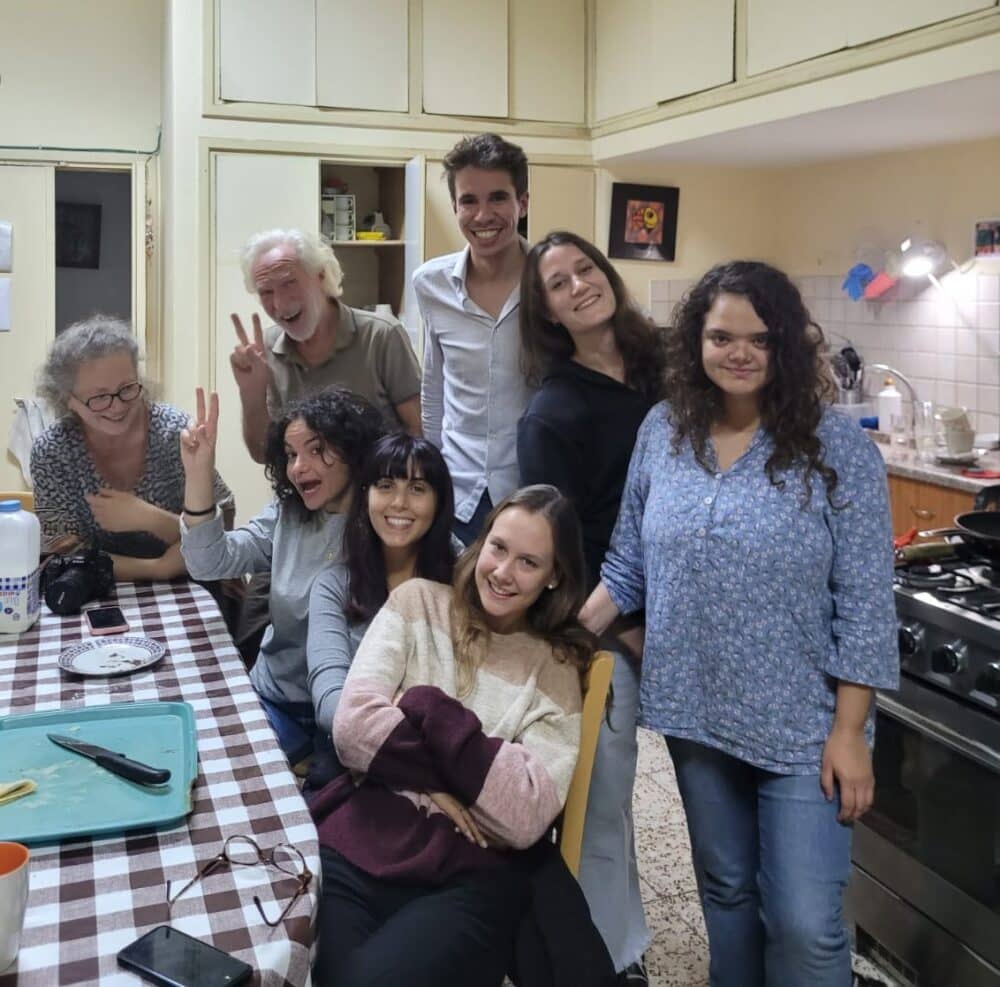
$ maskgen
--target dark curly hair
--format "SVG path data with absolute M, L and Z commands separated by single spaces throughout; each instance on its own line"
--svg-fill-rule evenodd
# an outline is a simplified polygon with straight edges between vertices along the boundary
M 382 543 L 370 522 L 367 493 L 382 478 L 421 477 L 436 493 L 435 515 L 431 526 L 419 543 L 414 576 L 451 584 L 454 556 L 451 540 L 451 528 L 454 518 L 453 486 L 449 470 L 438 448 L 425 439 L 413 437 L 403 432 L 394 432 L 379 440 L 366 458 L 359 476 L 359 488 L 348 512 L 345 530 L 345 546 L 349 576 L 350 596 L 346 614 L 350 621 L 368 621 L 381 607 L 389 596 Z
M 653 403 L 663 399 L 666 358 L 662 333 L 637 308 L 618 273 L 597 247 L 576 234 L 565 231 L 553 231 L 535 245 L 527 256 L 522 276 L 519 317 L 522 371 L 530 384 L 538 386 L 555 361 L 571 359 L 576 347 L 570 334 L 561 324 L 552 322 L 547 306 L 545 288 L 539 272 L 541 259 L 553 246 L 574 245 L 605 274 L 613 290 L 616 306 L 612 322 L 615 342 L 624 362 L 626 383 Z
M 372 446 L 386 431 L 382 416 L 369 401 L 343 387 L 335 386 L 286 405 L 268 427 L 265 457 L 265 471 L 283 511 L 288 511 L 299 521 L 306 521 L 314 514 L 304 504 L 298 492 L 287 476 L 288 458 L 285 448 L 285 431 L 292 422 L 301 420 L 324 440 L 325 446 L 347 465 L 355 482 L 365 457 Z
M 832 381 L 824 367 L 821 354 L 824 338 L 819 325 L 813 321 L 797 288 L 784 272 L 759 261 L 733 261 L 712 267 L 674 309 L 673 326 L 667 336 L 667 366 L 666 383 L 673 434 L 672 445 L 675 455 L 684 440 L 690 440 L 698 462 L 708 470 L 706 450 L 710 427 L 722 410 L 722 394 L 705 372 L 702 356 L 702 337 L 706 316 L 719 295 L 730 294 L 745 297 L 768 330 L 768 377 L 759 397 L 760 422 L 773 439 L 774 447 L 764 467 L 771 484 L 783 489 L 781 472 L 804 467 L 805 499 L 811 497 L 811 481 L 815 474 L 822 478 L 830 506 L 838 480 L 836 471 L 823 462 L 823 447 L 816 433 L 826 402 L 832 398 Z
M 528 162 L 523 149 L 493 133 L 483 133 L 463 138 L 447 153 L 442 162 L 452 202 L 455 203 L 455 176 L 458 171 L 468 166 L 484 170 L 505 171 L 509 174 L 518 199 L 528 192 Z

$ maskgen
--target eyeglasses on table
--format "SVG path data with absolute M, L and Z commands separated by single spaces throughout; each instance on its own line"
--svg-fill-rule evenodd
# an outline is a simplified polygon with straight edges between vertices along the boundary
M 271 927 L 278 926 L 308 888 L 313 876 L 301 852 L 291 844 L 279 843 L 265 853 L 250 836 L 234 835 L 225 841 L 222 851 L 201 867 L 194 877 L 171 897 L 171 880 L 166 881 L 166 890 L 168 913 L 175 902 L 196 883 L 224 864 L 250 866 L 262 864 L 273 867 L 281 873 L 298 880 L 298 886 L 290 900 L 277 918 L 273 921 L 267 917 L 259 897 L 254 895 L 253 900 L 264 922 Z

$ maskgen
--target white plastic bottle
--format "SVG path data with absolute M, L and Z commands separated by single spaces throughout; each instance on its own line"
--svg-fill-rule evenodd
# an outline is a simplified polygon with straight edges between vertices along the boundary
M 18 634 L 30 628 L 39 615 L 40 604 L 39 593 L 40 526 L 37 517 L 32 513 L 23 510 L 19 500 L 0 501 L 0 634 Z
M 892 376 L 885 378 L 883 389 L 877 394 L 877 412 L 880 432 L 892 435 L 896 429 L 902 422 L 902 396 L 895 386 Z

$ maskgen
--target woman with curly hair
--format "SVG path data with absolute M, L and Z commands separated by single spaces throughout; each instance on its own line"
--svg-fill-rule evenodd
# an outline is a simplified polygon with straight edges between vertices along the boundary
M 269 598 L 270 620 L 250 675 L 267 718 L 292 765 L 313 751 L 330 745 L 329 734 L 317 729 L 314 698 L 309 689 L 306 653 L 309 595 L 315 576 L 341 558 L 345 514 L 353 499 L 357 477 L 366 454 L 385 431 L 381 415 L 368 401 L 343 388 L 331 388 L 289 405 L 269 424 L 266 449 L 266 470 L 276 498 L 248 524 L 227 533 L 210 497 L 218 419 L 218 395 L 212 394 L 207 407 L 203 389 L 197 389 L 197 417 L 181 435 L 181 453 L 186 479 L 181 527 L 181 551 L 191 576 L 200 579 L 221 579 L 268 571 L 271 575 Z
M 588 591 L 597 585 L 616 519 L 635 436 L 649 409 L 664 396 L 664 348 L 662 334 L 636 307 L 617 272 L 595 246 L 571 232 L 548 233 L 527 255 L 521 283 L 520 327 L 522 359 L 529 382 L 540 386 L 518 426 L 518 457 L 522 483 L 552 483 L 573 501 L 582 522 Z M 644 915 L 635 852 L 631 809 L 637 754 L 637 723 L 642 612 L 618 620 L 603 636 L 602 646 L 616 653 L 612 704 L 599 736 L 585 823 L 579 878 L 593 917 L 626 984 L 647 983 L 642 958 L 650 938 Z
M 885 472 L 880 454 L 854 423 L 826 407 L 829 384 L 820 360 L 821 334 L 787 275 L 761 262 L 737 261 L 712 268 L 679 305 L 668 341 L 667 401 L 654 407 L 640 429 L 610 551 L 580 619 L 598 633 L 618 614 L 647 608 L 641 687 L 641 722 L 666 736 L 686 812 L 697 881 L 710 942 L 712 984 L 723 987 L 799 984 L 842 986 L 850 980 L 850 951 L 842 917 L 842 897 L 850 869 L 851 826 L 872 803 L 873 689 L 895 687 L 898 669 L 892 588 L 892 549 Z
M 334 721 L 334 740 L 341 760 L 355 775 L 342 775 L 323 790 L 311 806 L 320 837 L 323 872 L 316 981 L 329 987 L 377 984 L 499 986 L 512 959 L 516 930 L 529 898 L 524 854 L 548 831 L 565 801 L 579 750 L 582 674 L 589 664 L 595 641 L 575 618 L 585 594 L 579 525 L 571 503 L 553 487 L 540 485 L 518 490 L 492 510 L 480 534 L 455 565 L 454 587 L 415 577 L 398 586 L 375 616 L 350 668 Z

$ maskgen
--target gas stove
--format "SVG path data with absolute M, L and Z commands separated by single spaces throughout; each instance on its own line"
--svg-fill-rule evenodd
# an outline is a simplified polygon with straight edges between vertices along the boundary
M 1000 713 L 1000 573 L 988 564 L 975 564 L 966 560 L 953 559 L 925 565 L 911 564 L 896 570 L 894 589 L 899 626 L 898 637 L 902 672 L 918 678 L 996 713 Z

